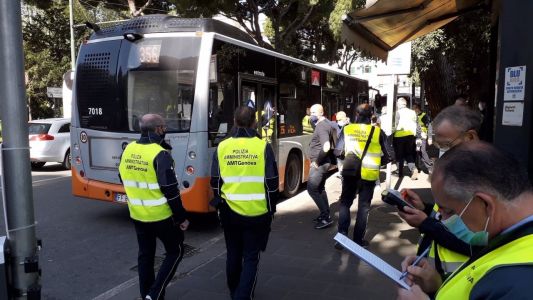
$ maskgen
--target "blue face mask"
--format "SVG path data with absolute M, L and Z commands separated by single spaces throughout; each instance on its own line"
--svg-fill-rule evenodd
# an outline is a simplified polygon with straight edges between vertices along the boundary
M 318 116 L 314 115 L 311 115 L 309 119 L 311 123 L 311 124 L 313 127 L 316 126 L 317 123 L 319 119 Z
M 458 238 L 467 243 L 474 246 L 484 246 L 488 245 L 488 231 L 486 230 L 490 219 L 490 217 L 488 217 L 483 231 L 475 232 L 471 231 L 466 225 L 461 218 L 471 202 L 474 200 L 474 196 L 468 203 L 463 210 L 459 215 L 455 214 L 442 222 L 449 230 L 453 234 Z

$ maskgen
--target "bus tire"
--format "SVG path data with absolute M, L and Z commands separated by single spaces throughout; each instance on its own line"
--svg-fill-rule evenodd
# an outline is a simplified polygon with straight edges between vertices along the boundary
M 300 188 L 301 183 L 302 171 L 302 164 L 299 156 L 292 152 L 288 157 L 285 170 L 284 187 L 282 194 L 284 197 L 289 198 L 295 196 L 298 192 Z

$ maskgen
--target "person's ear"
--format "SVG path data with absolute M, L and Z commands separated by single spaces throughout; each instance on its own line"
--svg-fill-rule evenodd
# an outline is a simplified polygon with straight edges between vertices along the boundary
M 499 204 L 497 198 L 496 200 L 496 196 L 487 193 L 479 192 L 475 194 L 475 197 L 482 201 L 485 209 L 484 215 L 491 219 L 489 223 L 496 224 L 498 221 L 496 214 L 497 210 L 502 208 L 498 208 Z M 492 224 L 489 224 L 489 228 L 490 226 Z M 490 232 L 488 229 L 487 230 Z
M 474 129 L 469 129 L 471 130 L 466 131 L 464 136 L 464 140 L 467 141 L 475 141 L 479 140 L 479 137 L 477 133 Z

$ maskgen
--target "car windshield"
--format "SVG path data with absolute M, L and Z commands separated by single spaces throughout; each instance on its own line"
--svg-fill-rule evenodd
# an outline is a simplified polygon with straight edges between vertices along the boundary
M 51 126 L 51 124 L 47 123 L 29 123 L 29 133 L 30 135 L 35 134 L 47 134 Z

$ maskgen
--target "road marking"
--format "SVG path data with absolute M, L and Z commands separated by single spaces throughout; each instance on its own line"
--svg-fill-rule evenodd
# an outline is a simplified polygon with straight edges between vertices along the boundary
M 93 300 L 107 300 L 113 297 L 138 284 L 138 276 L 136 276 L 109 290 L 103 293 L 92 299 Z M 181 273 L 182 274 L 188 275 L 211 262 L 217 258 L 225 254 L 226 252 L 225 250 L 220 253 L 215 255 L 207 260 L 200 263 L 200 264 L 185 272 Z M 198 249 L 206 250 L 207 249 L 215 244 L 223 238 L 223 233 L 219 233 L 219 234 L 203 243 L 202 243 Z M 175 282 L 171 281 L 167 287 L 171 286 Z
M 53 180 L 60 179 L 68 178 L 71 176 L 59 176 L 61 177 L 57 177 L 45 179 L 40 180 L 32 181 L 32 184 L 37 183 L 45 182 Z
M 94 300 L 106 300 L 111 298 L 132 287 L 138 283 L 138 276 L 132 278 L 127 281 L 96 297 L 92 299 Z

